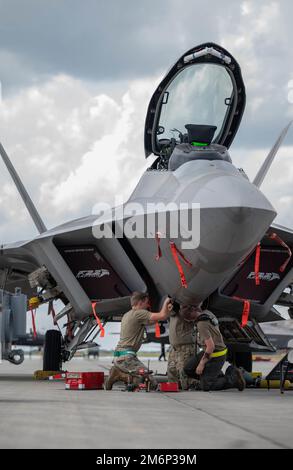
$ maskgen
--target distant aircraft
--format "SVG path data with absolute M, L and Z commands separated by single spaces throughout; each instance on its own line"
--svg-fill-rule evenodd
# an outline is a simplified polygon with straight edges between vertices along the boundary
M 65 306 L 55 317 L 55 324 L 65 317 L 67 329 L 64 335 L 55 330 L 47 330 L 43 366 L 53 371 L 59 368 L 61 362 L 69 360 L 78 349 L 94 346 L 93 332 L 103 331 L 104 324 L 109 321 L 120 321 L 122 316 L 130 307 L 129 299 L 132 291 L 149 291 L 153 309 L 159 309 L 163 296 L 168 294 L 180 304 L 198 305 L 201 301 L 218 316 L 225 340 L 235 354 L 250 360 L 252 351 L 258 348 L 273 350 L 272 346 L 257 323 L 281 318 L 273 306 L 278 303 L 293 306 L 291 293 L 284 295 L 284 290 L 293 283 L 291 250 L 293 245 L 293 230 L 272 224 L 277 212 L 259 189 L 291 123 L 284 129 L 252 182 L 248 178 L 243 170 L 233 166 L 228 150 L 239 128 L 246 101 L 245 88 L 239 65 L 228 51 L 213 43 L 205 43 L 188 50 L 172 67 L 156 89 L 150 101 L 146 116 L 144 144 L 146 157 L 152 154 L 157 157 L 139 181 L 129 200 L 120 210 L 124 211 L 117 223 L 114 208 L 99 217 L 93 215 L 72 221 L 51 229 L 47 229 L 14 168 L 4 148 L 0 146 L 1 155 L 39 232 L 38 236 L 30 240 L 2 245 L 0 253 L 0 268 L 9 273 L 5 288 L 12 291 L 17 286 L 29 296 L 37 297 L 39 304 L 60 299 Z M 155 216 L 170 216 L 173 210 L 165 207 L 170 203 L 186 207 L 188 221 L 198 214 L 196 204 L 200 204 L 200 238 L 197 243 L 192 239 L 193 248 L 184 248 L 189 223 L 179 222 L 180 233 L 174 237 L 170 226 L 162 227 L 157 222 L 150 237 L 131 237 L 128 230 L 135 224 L 148 223 Z M 112 234 L 112 238 L 96 238 L 99 230 Z M 166 204 L 163 208 L 150 208 L 150 204 Z M 129 206 L 141 208 L 133 215 L 129 210 Z

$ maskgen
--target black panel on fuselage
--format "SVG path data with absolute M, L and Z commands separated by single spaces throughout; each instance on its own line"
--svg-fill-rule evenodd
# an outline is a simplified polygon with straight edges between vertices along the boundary
M 280 266 L 288 259 L 288 252 L 281 247 L 271 246 L 261 247 L 259 274 L 260 284 L 257 286 L 255 279 L 255 251 L 251 254 L 249 258 L 224 288 L 221 293 L 230 297 L 235 297 L 251 300 L 263 305 L 273 291 L 292 267 L 293 261 L 291 260 L 284 272 L 280 271 Z
M 95 300 L 110 299 L 119 297 L 130 296 L 130 291 L 109 263 L 102 257 L 95 245 L 85 245 L 83 246 L 74 246 L 58 247 L 60 253 L 90 299 Z

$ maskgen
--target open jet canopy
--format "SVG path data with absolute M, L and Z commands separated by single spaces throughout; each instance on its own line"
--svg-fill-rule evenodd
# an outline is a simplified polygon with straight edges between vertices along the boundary
M 229 148 L 238 130 L 245 107 L 245 88 L 239 65 L 230 53 L 223 48 L 213 43 L 204 43 L 189 50 L 178 60 L 159 84 L 150 101 L 146 117 L 145 128 L 145 152 L 146 158 L 151 154 L 160 155 L 161 148 L 172 139 L 178 142 L 189 142 L 193 145 L 207 145 L 211 143 L 217 143 Z

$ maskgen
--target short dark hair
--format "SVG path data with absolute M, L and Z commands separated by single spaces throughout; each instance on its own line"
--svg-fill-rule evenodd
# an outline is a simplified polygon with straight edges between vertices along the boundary
M 132 307 L 136 305 L 141 301 L 143 301 L 149 298 L 149 294 L 146 292 L 147 293 L 137 292 L 133 292 L 131 296 L 130 301 Z

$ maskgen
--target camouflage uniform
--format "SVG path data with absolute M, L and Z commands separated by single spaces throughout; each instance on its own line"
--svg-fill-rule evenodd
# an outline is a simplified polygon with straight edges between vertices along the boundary
M 127 356 L 119 357 L 115 357 L 113 363 L 114 361 L 115 366 L 117 367 L 124 372 L 127 373 L 137 374 L 140 368 L 141 369 L 147 370 L 147 369 L 143 363 L 138 359 L 136 355 L 125 355 Z
M 119 357 L 115 357 L 113 362 L 115 366 L 123 372 L 132 375 L 139 375 L 139 370 L 143 369 L 146 373 L 147 371 L 147 367 L 140 361 L 136 355 L 125 355 L 127 356 Z
M 177 382 L 179 381 L 183 390 L 188 389 L 189 385 L 195 381 L 188 378 L 184 371 L 184 365 L 189 359 L 195 355 L 195 344 L 184 344 L 174 347 L 171 346 L 169 354 L 168 363 L 167 375 L 170 382 Z
M 184 370 L 184 366 L 187 360 L 194 356 L 196 351 L 195 342 L 194 322 L 187 321 L 178 314 L 174 314 L 170 317 L 169 330 L 169 337 L 171 346 L 169 351 L 167 375 L 168 375 L 168 380 L 172 382 L 180 382 L 181 388 L 184 390 L 188 389 L 190 385 L 194 383 L 194 379 L 188 378 Z

